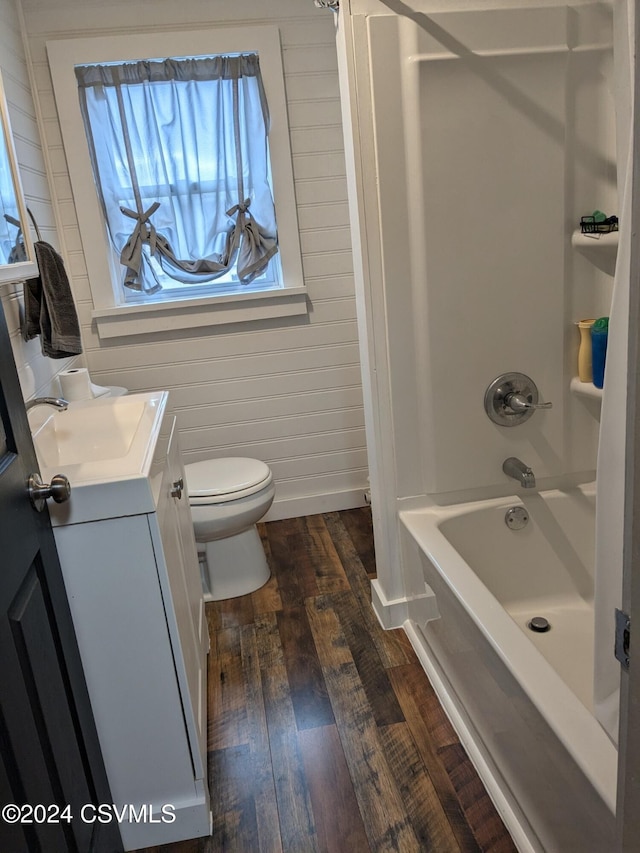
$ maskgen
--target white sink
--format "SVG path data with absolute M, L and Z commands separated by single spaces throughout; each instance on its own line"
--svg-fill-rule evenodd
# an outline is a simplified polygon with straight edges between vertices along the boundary
M 98 402 L 64 411 L 53 411 L 33 437 L 40 464 L 45 467 L 52 467 L 119 459 L 127 456 L 147 407 L 144 401 L 134 398 L 124 398 L 122 403 L 102 405 Z
M 149 511 L 149 476 L 168 396 L 168 392 L 153 392 L 112 398 L 100 398 L 88 401 L 70 403 L 68 409 L 63 411 L 47 407 L 31 409 L 32 435 L 42 478 L 47 483 L 56 472 L 66 475 L 71 485 L 71 499 L 66 503 L 58 505 L 48 502 L 53 523 L 71 523 L 106 517 Z

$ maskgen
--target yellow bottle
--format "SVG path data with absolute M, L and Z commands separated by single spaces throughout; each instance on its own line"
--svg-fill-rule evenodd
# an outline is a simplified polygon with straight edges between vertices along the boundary
M 577 322 L 577 326 L 580 334 L 580 339 L 578 353 L 578 377 L 581 382 L 593 382 L 591 328 L 596 319 L 585 319 Z

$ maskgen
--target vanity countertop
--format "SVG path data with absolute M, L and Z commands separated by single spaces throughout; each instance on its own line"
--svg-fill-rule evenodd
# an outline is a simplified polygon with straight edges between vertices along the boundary
M 73 524 L 155 511 L 156 497 L 153 486 L 154 472 L 163 466 L 166 452 L 165 442 L 161 440 L 162 428 L 167 410 L 168 392 L 162 391 L 70 403 L 66 412 L 40 407 L 37 416 L 30 420 L 34 425 L 32 433 L 43 481 L 49 482 L 54 474 L 65 474 L 71 485 L 71 495 L 68 502 L 57 504 L 49 500 L 48 505 L 53 526 Z

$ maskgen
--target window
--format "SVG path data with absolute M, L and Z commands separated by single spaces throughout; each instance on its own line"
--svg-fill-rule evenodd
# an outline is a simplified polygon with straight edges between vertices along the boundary
M 140 292 L 146 300 L 168 288 L 179 295 L 181 286 L 206 284 L 224 277 L 227 286 L 238 281 L 240 288 L 265 275 L 277 252 L 277 233 L 268 164 L 268 109 L 257 53 L 76 67 L 80 100 L 95 179 L 111 241 L 122 266 L 125 297 Z M 267 276 L 270 286 L 277 286 L 278 272 L 272 268 Z
M 57 41 L 47 45 L 63 137 L 100 336 L 108 336 L 306 312 L 278 30 L 272 27 L 247 27 L 200 32 Z

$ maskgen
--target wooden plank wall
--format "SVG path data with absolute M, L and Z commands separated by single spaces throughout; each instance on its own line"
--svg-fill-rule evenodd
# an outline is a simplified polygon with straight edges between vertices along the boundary
M 24 192 L 29 207 L 36 217 L 44 239 L 56 245 L 54 215 L 30 84 L 28 66 L 23 45 L 17 8 L 12 0 L 0 0 L 0 65 Z M 75 360 L 52 361 L 41 356 L 39 339 L 23 342 L 20 332 L 20 315 L 22 300 L 22 283 L 3 286 L 1 298 L 11 337 L 12 345 L 24 398 L 49 393 L 52 379 L 59 371 L 70 366 Z
M 22 0 L 46 143 L 51 158 L 53 190 L 86 343 L 88 365 L 96 382 L 139 390 L 169 388 L 178 416 L 182 446 L 187 463 L 211 456 L 248 455 L 261 458 L 272 467 L 279 487 L 273 517 L 361 504 L 367 470 L 347 198 L 333 14 L 316 8 L 311 0 L 247 0 L 208 2 L 201 0 L 167 0 L 120 2 L 116 0 Z M 101 342 L 91 324 L 92 303 L 46 57 L 45 41 L 55 38 L 114 34 L 155 28 L 174 30 L 243 23 L 279 25 L 282 43 L 304 273 L 310 299 L 309 317 L 283 319 Z

